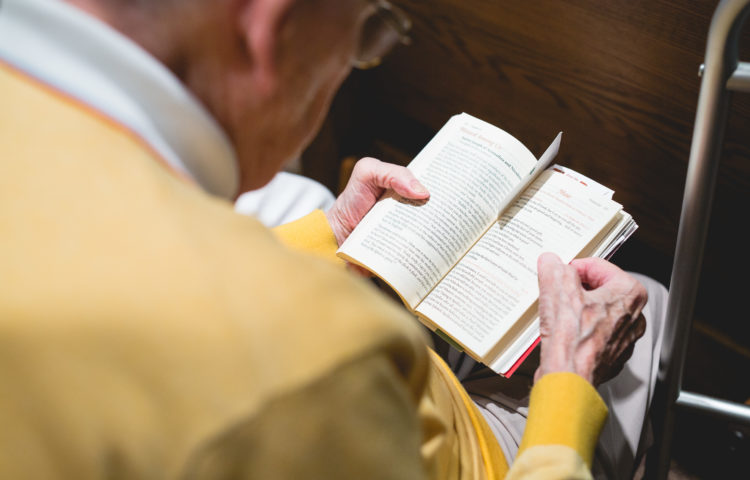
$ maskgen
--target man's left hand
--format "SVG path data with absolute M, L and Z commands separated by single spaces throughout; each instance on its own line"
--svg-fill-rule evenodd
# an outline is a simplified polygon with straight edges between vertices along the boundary
M 337 241 L 338 245 L 342 244 L 365 215 L 386 190 L 392 189 L 398 194 L 408 199 L 415 200 L 425 200 L 429 198 L 429 192 L 414 176 L 407 168 L 393 164 L 385 163 L 373 158 L 363 158 L 357 162 L 346 187 L 326 215 Z
M 546 253 L 539 257 L 538 264 L 540 297 L 539 304 L 541 345 L 540 364 L 535 375 L 535 381 L 548 372 L 568 371 L 578 374 L 595 386 L 615 376 L 623 367 L 632 354 L 635 343 L 645 332 L 645 319 L 641 312 L 647 301 L 647 291 L 635 278 L 607 261 L 597 258 L 576 259 L 567 266 L 554 254 Z

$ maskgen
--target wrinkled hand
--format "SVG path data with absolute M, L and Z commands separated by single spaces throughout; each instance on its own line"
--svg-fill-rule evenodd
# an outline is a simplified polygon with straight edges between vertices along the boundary
M 549 372 L 568 371 L 576 373 L 596 386 L 618 374 L 632 354 L 636 340 L 642 336 L 645 330 L 645 317 L 640 313 L 647 300 L 646 290 L 635 278 L 605 260 L 592 258 L 574 260 L 570 265 L 564 265 L 555 254 L 545 253 L 538 258 L 538 266 L 540 295 L 539 300 L 541 343 L 540 365 L 535 374 L 535 380 Z
M 363 158 L 356 163 L 347 186 L 326 215 L 337 241 L 338 245 L 342 244 L 352 231 L 385 191 L 391 189 L 405 198 L 415 200 L 423 200 L 429 198 L 429 193 L 407 168 L 393 164 L 385 163 L 373 158 Z

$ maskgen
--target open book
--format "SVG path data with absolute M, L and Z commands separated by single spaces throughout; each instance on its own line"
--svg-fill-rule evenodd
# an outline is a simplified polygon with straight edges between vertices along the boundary
M 541 253 L 552 251 L 566 263 L 577 257 L 597 256 L 607 258 L 635 231 L 637 225 L 613 198 L 611 190 L 569 169 L 555 165 L 547 169 L 559 149 L 561 133 L 538 161 L 524 145 L 504 131 L 465 113 L 452 117 L 408 166 L 432 194 L 427 202 L 407 201 L 392 192 L 385 195 L 364 218 L 339 249 L 339 256 L 371 271 L 389 284 L 423 323 L 501 375 L 510 376 L 539 340 L 537 259 Z

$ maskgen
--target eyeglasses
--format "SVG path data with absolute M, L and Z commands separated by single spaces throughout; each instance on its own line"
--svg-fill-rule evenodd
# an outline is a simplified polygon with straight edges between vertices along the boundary
M 404 11 L 385 0 L 368 0 L 374 9 L 370 15 L 365 21 L 362 29 L 359 47 L 352 62 L 352 67 L 360 69 L 368 69 L 378 66 L 386 55 L 399 43 L 407 45 L 412 41 L 408 34 L 413 24 Z

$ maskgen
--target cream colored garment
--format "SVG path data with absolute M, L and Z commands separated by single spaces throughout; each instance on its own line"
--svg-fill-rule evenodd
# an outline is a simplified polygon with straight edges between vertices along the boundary
M 333 204 L 335 199 L 330 191 L 321 184 L 309 178 L 292 173 L 281 171 L 268 184 L 259 189 L 241 194 L 235 202 L 234 207 L 236 212 L 254 217 L 270 228 L 295 221 L 315 210 L 327 211 Z

